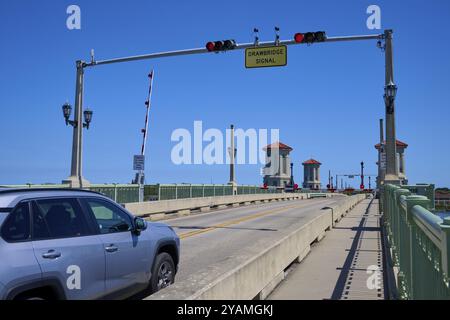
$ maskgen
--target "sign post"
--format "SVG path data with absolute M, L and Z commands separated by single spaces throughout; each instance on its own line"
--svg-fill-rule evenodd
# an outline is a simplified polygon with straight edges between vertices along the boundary
M 133 162 L 133 170 L 140 171 L 144 171 L 145 169 L 145 156 L 143 155 L 134 155 Z
M 136 181 L 139 185 L 139 202 L 142 202 L 144 197 L 144 181 L 145 159 L 145 155 L 134 155 L 133 160 L 133 170 L 134 170 L 138 171 Z

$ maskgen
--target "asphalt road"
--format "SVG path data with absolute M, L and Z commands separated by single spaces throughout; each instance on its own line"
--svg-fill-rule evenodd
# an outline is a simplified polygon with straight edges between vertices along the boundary
M 262 246 L 268 246 L 312 219 L 318 214 L 323 207 L 339 201 L 341 197 L 334 198 L 322 198 L 276 202 L 267 203 L 231 208 L 193 215 L 186 217 L 162 221 L 173 227 L 181 239 L 181 258 L 176 282 L 191 278 L 200 273 L 207 273 L 209 267 L 219 264 L 233 266 L 233 257 L 255 253 L 257 247 L 259 251 Z

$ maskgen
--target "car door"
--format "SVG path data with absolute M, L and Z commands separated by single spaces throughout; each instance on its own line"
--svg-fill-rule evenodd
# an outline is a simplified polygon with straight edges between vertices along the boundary
M 2 225 L 0 243 L 1 250 L 0 259 L 0 274 L 5 286 L 4 292 L 9 296 L 0 296 L 0 299 L 13 298 L 16 293 L 15 290 L 33 283 L 37 283 L 42 279 L 41 270 L 37 261 L 34 255 L 31 237 L 31 230 L 29 203 L 25 200 L 17 205 L 8 216 Z
M 105 255 L 102 243 L 95 231 L 89 224 L 77 198 L 54 198 L 35 200 L 32 204 L 32 233 L 34 253 L 40 265 L 44 281 L 48 279 L 57 280 L 62 285 L 67 299 L 94 299 L 105 295 Z
M 142 288 L 148 284 L 151 272 L 152 255 L 150 241 L 144 234 L 138 235 L 133 232 L 133 217 L 123 210 L 116 203 L 99 198 L 83 198 L 85 206 L 90 213 L 97 224 L 106 255 L 106 291 L 110 293 L 122 290 Z

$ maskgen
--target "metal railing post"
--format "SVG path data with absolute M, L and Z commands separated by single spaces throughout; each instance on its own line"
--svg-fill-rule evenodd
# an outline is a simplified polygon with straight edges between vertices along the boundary
M 413 220 L 412 212 L 412 208 L 417 205 L 419 205 L 426 209 L 430 209 L 430 201 L 427 197 L 423 196 L 412 195 L 408 195 L 405 199 L 406 203 L 406 220 L 408 224 L 408 228 L 409 234 L 408 233 L 409 251 L 409 255 L 408 268 L 409 274 L 406 275 L 406 279 L 404 279 L 408 281 L 408 299 L 415 299 L 416 297 L 415 289 L 416 277 L 422 275 L 416 275 L 416 271 L 414 267 L 414 262 L 415 258 L 413 245 L 414 247 L 415 224 Z
M 442 231 L 444 235 L 441 246 L 442 262 L 442 268 L 446 282 L 449 283 L 450 279 L 450 217 L 445 217 L 447 218 L 444 218 L 443 222 L 440 226 Z

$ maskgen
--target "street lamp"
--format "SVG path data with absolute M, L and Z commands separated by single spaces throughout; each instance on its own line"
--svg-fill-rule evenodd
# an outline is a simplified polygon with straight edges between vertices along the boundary
M 62 107 L 63 115 L 65 119 L 66 123 L 66 125 L 68 125 L 70 121 L 69 118 L 71 114 L 72 108 L 72 107 L 69 103 L 65 103 Z
M 66 125 L 70 125 L 75 128 L 77 127 L 77 121 L 69 119 L 71 114 L 72 108 L 72 107 L 69 103 L 65 103 L 62 107 L 63 114 L 65 121 Z M 88 109 L 87 109 L 83 112 L 84 118 L 83 128 L 89 129 L 89 126 L 92 120 L 93 112 L 92 110 Z
M 86 122 L 82 125 L 87 129 L 89 129 L 90 121 L 91 123 L 92 119 L 93 111 L 89 109 L 87 109 L 83 112 L 85 121 Z
M 385 92 L 384 95 L 385 103 L 387 108 L 387 112 L 388 114 L 392 114 L 394 112 L 393 103 L 395 99 L 397 92 L 397 86 L 391 81 L 385 86 L 384 91 Z

